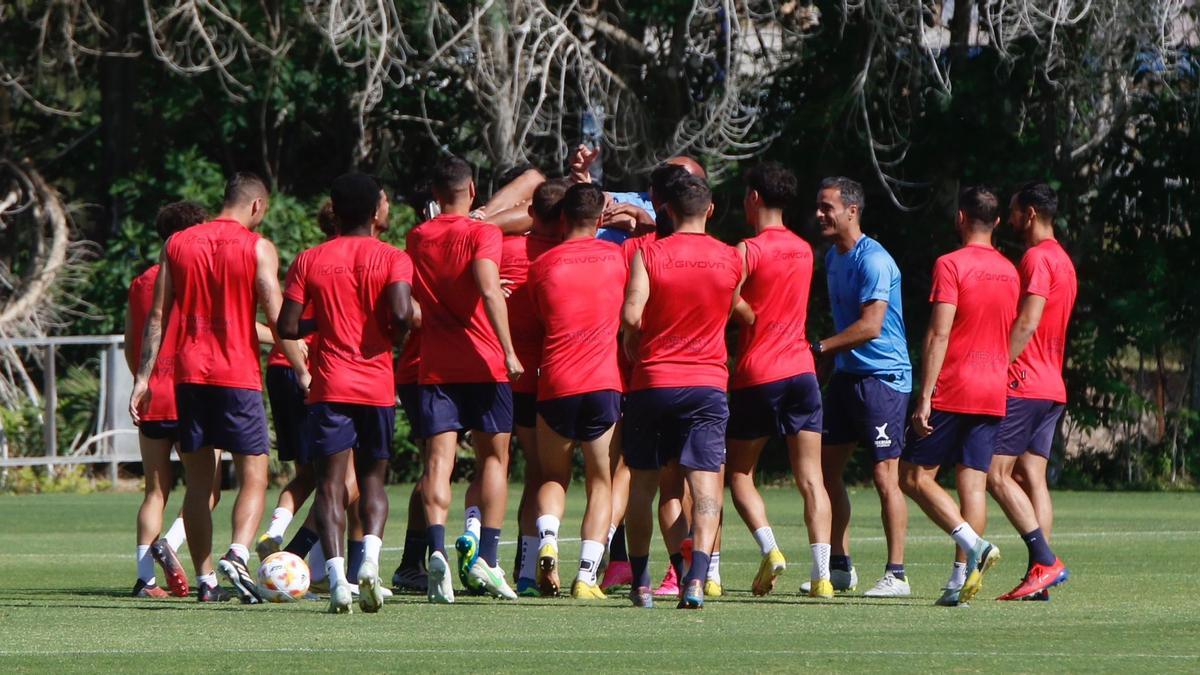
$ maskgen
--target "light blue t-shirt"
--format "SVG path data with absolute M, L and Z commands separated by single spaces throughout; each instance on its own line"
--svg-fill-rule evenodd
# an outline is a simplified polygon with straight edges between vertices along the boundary
M 887 385 L 900 392 L 912 392 L 912 370 L 908 353 L 902 305 L 900 270 L 891 256 L 877 241 L 863 235 L 849 252 L 841 254 L 835 246 L 828 251 L 825 258 L 828 289 L 836 331 L 841 332 L 861 317 L 862 305 L 873 300 L 887 301 L 887 307 L 880 335 L 858 348 L 835 355 L 836 370 L 846 373 L 877 376 Z
M 653 217 L 654 213 L 653 205 L 649 200 L 648 193 L 640 192 L 616 192 L 610 193 L 614 203 L 629 203 L 644 210 Z M 597 230 L 596 238 L 614 243 L 619 245 L 633 235 L 630 231 L 619 228 L 606 228 L 602 227 Z

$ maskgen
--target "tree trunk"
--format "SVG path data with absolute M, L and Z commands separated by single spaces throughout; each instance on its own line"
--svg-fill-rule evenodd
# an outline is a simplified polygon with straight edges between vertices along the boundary
M 107 197 L 103 224 L 96 234 L 101 244 L 110 236 L 117 234 L 129 206 L 121 198 L 112 194 L 113 184 L 130 173 L 133 84 L 135 59 L 121 56 L 102 56 L 99 60 L 100 108 L 101 116 L 102 170 L 101 183 Z M 103 7 L 104 19 L 111 29 L 104 44 L 106 50 L 113 53 L 124 51 L 128 46 L 134 8 L 129 0 L 105 0 Z

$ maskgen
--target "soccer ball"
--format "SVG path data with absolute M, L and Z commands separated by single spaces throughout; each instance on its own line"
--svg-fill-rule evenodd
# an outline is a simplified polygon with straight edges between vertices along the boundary
M 310 573 L 305 561 L 295 554 L 285 551 L 280 551 L 269 556 L 263 561 L 257 572 L 259 590 L 262 597 L 270 602 L 281 603 L 301 600 L 309 590 L 310 582 Z

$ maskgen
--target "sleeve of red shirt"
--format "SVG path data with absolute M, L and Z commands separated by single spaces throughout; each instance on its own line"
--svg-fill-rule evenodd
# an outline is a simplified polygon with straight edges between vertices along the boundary
M 1052 276 L 1050 263 L 1047 257 L 1031 251 L 1022 258 L 1020 273 L 1024 292 L 1030 295 L 1037 295 L 1045 298 L 1049 297 Z
M 493 225 L 485 223 L 476 226 L 473 235 L 474 250 L 472 256 L 472 261 L 486 259 L 492 260 L 497 266 L 501 265 L 503 236 L 499 228 Z
M 746 273 L 748 275 L 752 274 L 757 264 L 759 257 L 759 251 L 752 241 L 746 240 L 744 242 L 746 254 L 745 259 Z
M 305 290 L 306 276 L 303 270 L 307 256 L 303 253 L 293 261 L 286 278 L 284 295 L 285 299 L 289 299 L 302 305 L 306 304 L 306 294 Z
M 930 298 L 930 303 L 943 303 L 958 306 L 958 284 L 957 273 L 950 262 L 944 257 L 938 259 L 934 268 Z
M 388 284 L 401 282 L 405 283 L 412 284 L 413 270 L 412 262 L 409 256 L 402 251 L 395 250 L 392 255 L 391 264 L 388 277 Z

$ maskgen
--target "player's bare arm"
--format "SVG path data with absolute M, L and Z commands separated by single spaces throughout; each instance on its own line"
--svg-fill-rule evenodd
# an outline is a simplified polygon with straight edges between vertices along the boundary
M 411 299 L 411 284 L 404 282 L 398 282 L 388 285 L 385 289 L 385 297 L 389 308 L 393 340 L 393 344 L 400 346 L 404 344 L 412 324 L 414 309 L 414 304 Z
M 732 316 L 744 325 L 751 326 L 755 323 L 756 317 L 752 307 L 742 298 L 741 291 L 748 276 L 748 269 L 746 257 L 747 251 L 745 242 L 739 242 L 736 247 L 742 267 L 741 278 L 737 286 L 733 297 Z
M 940 374 L 948 346 L 951 328 L 956 312 L 956 305 L 939 302 L 933 305 L 929 326 L 926 334 L 923 352 L 922 371 L 922 386 L 912 417 L 913 428 L 921 437 L 929 435 L 933 430 L 929 423 L 931 412 L 931 402 L 937 380 Z
M 140 420 L 139 410 L 142 406 L 147 395 L 149 379 L 154 367 L 161 344 L 163 331 L 174 303 L 174 289 L 167 259 L 167 246 L 163 247 L 160 271 L 155 284 L 154 298 L 144 331 L 142 341 L 142 347 L 131 395 L 130 406 L 131 418 L 135 424 Z
M 650 293 L 648 273 L 642 255 L 642 251 L 637 251 L 631 263 L 629 281 L 627 285 L 625 301 L 622 310 L 623 348 L 631 361 L 636 361 L 643 314 Z
M 859 319 L 834 336 L 820 341 L 822 354 L 831 354 L 854 349 L 878 337 L 881 333 L 888 303 L 883 300 L 872 300 L 863 304 Z
M 1026 294 L 1020 304 L 1018 316 L 1013 325 L 1010 335 L 1010 343 L 1009 359 L 1010 363 L 1016 360 L 1028 344 L 1040 324 L 1046 303 L 1046 298 L 1038 295 Z
M 494 261 L 486 259 L 472 261 L 472 272 L 483 300 L 486 314 L 496 334 L 505 355 L 506 370 L 511 381 L 516 381 L 523 374 L 524 369 L 515 352 L 512 342 L 504 293 L 500 284 L 499 269 Z

